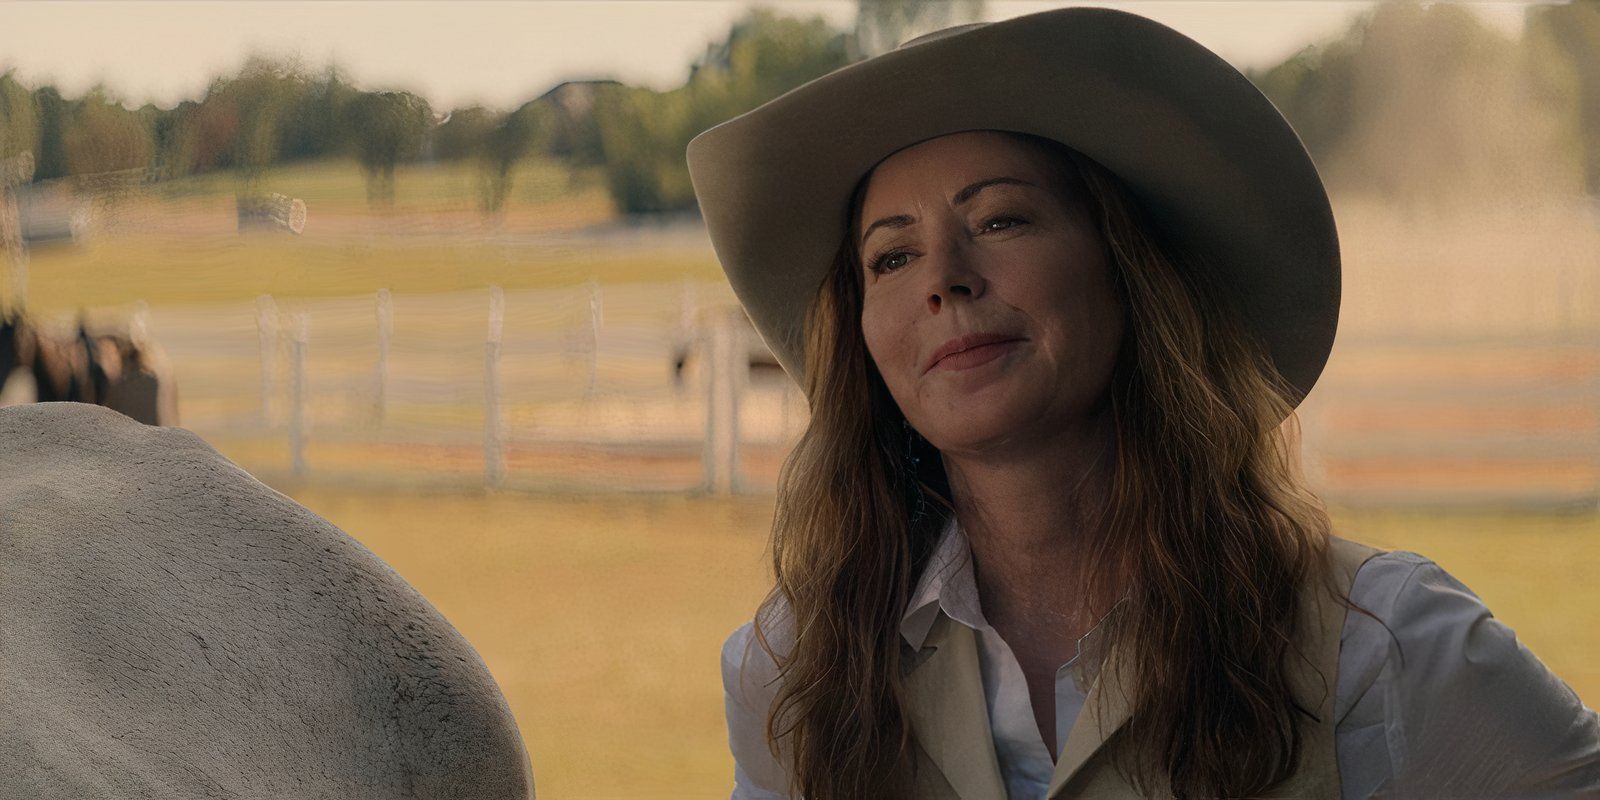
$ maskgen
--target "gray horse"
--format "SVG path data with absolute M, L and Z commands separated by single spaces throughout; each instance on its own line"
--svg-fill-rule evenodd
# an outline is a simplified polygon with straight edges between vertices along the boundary
M 532 798 L 534 789 L 527 754 L 506 702 L 477 653 L 432 606 L 380 559 L 324 519 L 251 477 L 186 429 L 145 425 L 104 407 L 67 401 L 0 408 L 0 798 L 83 800 L 99 798 Z

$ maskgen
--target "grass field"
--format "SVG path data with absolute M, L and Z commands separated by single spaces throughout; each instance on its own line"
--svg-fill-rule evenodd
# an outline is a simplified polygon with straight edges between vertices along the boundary
M 102 215 L 105 225 L 81 244 L 40 246 L 32 251 L 28 290 L 29 307 L 46 312 L 71 312 L 82 306 L 114 306 L 142 300 L 154 306 L 250 300 L 263 293 L 292 298 L 369 294 L 383 287 L 401 295 L 499 286 L 508 290 L 576 285 L 592 279 L 605 283 L 723 279 L 713 252 L 705 241 L 648 250 L 597 244 L 581 232 L 618 221 L 617 213 L 598 172 L 571 172 L 551 163 L 533 162 L 519 167 L 513 196 L 502 213 L 491 217 L 477 212 L 473 190 L 476 174 L 470 164 L 410 165 L 396 171 L 397 201 L 391 211 L 368 208 L 359 167 L 353 162 L 332 161 L 282 167 L 268 174 L 265 188 L 307 200 L 307 222 L 304 234 L 238 233 L 231 175 L 207 175 L 156 185 L 147 192 L 116 203 Z
M 288 163 L 271 168 L 262 179 L 260 189 L 303 199 L 309 208 L 342 212 L 364 212 L 367 208 L 366 186 L 359 163 L 352 158 Z M 470 161 L 400 164 L 395 169 L 395 209 L 399 211 L 433 211 L 475 208 L 477 201 L 478 168 Z M 543 159 L 524 159 L 513 171 L 513 189 L 506 204 L 512 213 L 570 197 L 574 192 L 597 187 L 601 176 L 594 170 L 573 173 L 559 163 Z M 234 172 L 222 171 L 178 179 L 154 185 L 149 194 L 158 200 L 231 199 L 239 184 Z
M 723 637 L 749 618 L 770 582 L 764 547 L 772 513 L 771 496 L 720 500 L 683 496 L 590 497 L 361 493 L 308 489 L 290 494 L 367 545 L 404 575 L 475 644 L 506 693 L 530 752 L 540 796 L 555 798 L 696 798 L 726 796 L 733 778 L 723 719 L 719 656 Z M 1455 515 L 1434 513 L 1336 513 L 1340 534 L 1388 549 L 1407 549 L 1430 557 L 1472 589 L 1546 664 L 1594 708 L 1600 700 L 1600 594 L 1591 577 L 1600 569 L 1600 516 Z
M 541 797 L 554 798 L 726 797 L 732 775 L 723 726 L 719 655 L 723 637 L 749 617 L 769 584 L 763 552 L 772 510 L 770 495 L 719 501 L 677 495 L 457 495 L 310 489 L 289 492 L 370 547 L 421 590 L 479 649 L 507 695 L 530 750 Z M 242 302 L 264 293 L 286 298 L 365 297 L 384 287 L 399 297 L 499 286 L 507 290 L 723 278 L 704 237 L 678 237 L 646 247 L 594 233 L 618 219 L 599 175 L 535 161 L 521 166 L 505 213 L 490 218 L 476 212 L 476 176 L 473 165 L 411 165 L 398 170 L 394 209 L 369 210 L 360 171 L 352 161 L 281 166 L 270 173 L 263 188 L 307 201 L 305 235 L 238 235 L 231 175 L 205 176 L 164 184 L 111 208 L 102 230 L 84 245 L 41 247 L 32 252 L 28 304 L 34 311 L 59 312 L 144 301 L 156 308 Z M 1600 274 L 1592 269 L 1600 232 L 1591 209 L 1490 209 L 1487 216 L 1442 221 L 1417 219 L 1336 199 L 1345 264 L 1341 340 L 1427 333 L 1458 337 L 1591 336 L 1600 329 Z M 1429 513 L 1336 514 L 1341 534 L 1385 548 L 1414 550 L 1432 558 L 1478 593 L 1503 621 L 1592 707 L 1600 702 L 1600 542 L 1600 517 Z M 254 328 L 245 320 L 236 373 L 216 368 L 204 377 L 252 392 Z M 1541 384 L 1518 363 L 1470 370 L 1501 382 Z M 467 315 L 428 317 L 430 338 L 443 338 L 446 323 L 484 330 L 477 308 Z M 1384 366 L 1345 357 L 1333 361 L 1385 385 Z M 1591 431 L 1589 409 L 1560 416 L 1558 430 Z M 265 442 L 259 459 L 228 451 L 257 467 L 283 458 L 278 442 Z M 1526 414 L 1466 420 L 1467 426 L 1494 429 Z M 1442 361 L 1432 356 L 1400 367 L 1410 377 Z M 1398 427 L 1415 432 L 1418 419 L 1445 420 L 1408 411 Z M 507 312 L 512 327 L 533 311 L 512 303 Z M 1378 418 L 1368 414 L 1356 427 L 1381 434 Z M 1592 464 L 1586 460 L 1576 483 L 1593 486 Z M 1593 360 L 1581 360 L 1581 377 L 1593 374 Z M 462 364 L 481 364 L 477 349 Z

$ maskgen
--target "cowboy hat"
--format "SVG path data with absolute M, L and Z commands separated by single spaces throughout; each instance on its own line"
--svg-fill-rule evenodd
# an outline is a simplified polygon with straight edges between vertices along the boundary
M 1266 344 L 1275 367 L 1303 399 L 1326 364 L 1334 339 L 1340 299 L 1340 259 L 1334 218 L 1324 186 L 1298 135 L 1268 99 L 1241 73 L 1200 44 L 1150 19 L 1113 9 L 1080 7 L 1050 10 L 997 22 L 963 25 L 918 37 L 885 54 L 842 67 L 695 136 L 687 146 L 688 169 L 714 250 L 753 325 L 789 375 L 804 387 L 804 314 L 845 238 L 849 199 L 858 182 L 885 157 L 912 144 L 955 132 L 990 129 L 1034 134 L 1067 144 L 1112 171 L 1126 183 L 1149 218 L 1173 241 L 1216 267 L 1250 328 Z

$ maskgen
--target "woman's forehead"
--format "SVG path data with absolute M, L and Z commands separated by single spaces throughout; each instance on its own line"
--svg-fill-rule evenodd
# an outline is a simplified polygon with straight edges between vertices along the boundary
M 1082 184 L 1066 153 L 1066 147 L 1021 134 L 1002 131 L 967 131 L 937 137 L 902 148 L 879 162 L 864 179 L 856 208 L 854 236 L 859 240 L 867 225 L 881 216 L 916 213 L 906 203 L 937 197 L 948 200 L 959 198 L 963 189 L 1002 177 L 1024 182 L 1022 186 L 1002 180 L 996 184 L 1025 192 L 1030 185 L 1064 199 L 1082 194 Z

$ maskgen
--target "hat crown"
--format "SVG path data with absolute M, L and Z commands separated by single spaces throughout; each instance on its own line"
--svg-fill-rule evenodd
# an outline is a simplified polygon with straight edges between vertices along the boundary
M 903 50 L 916 45 L 940 39 L 988 25 L 988 22 L 974 22 L 945 28 L 912 38 L 900 44 L 895 50 Z
M 1305 147 L 1286 119 L 1249 78 L 1198 42 L 1145 17 L 1109 8 L 1069 7 L 985 23 L 957 25 L 911 38 L 892 50 L 835 70 L 697 135 L 687 147 L 690 174 L 712 244 L 745 311 L 788 375 L 806 387 L 807 310 L 845 238 L 846 207 L 860 179 L 889 154 L 937 136 L 969 130 L 1002 130 L 1033 134 L 1073 147 L 1118 176 L 1145 208 L 1151 223 L 1216 266 L 1238 298 L 1246 322 L 1267 345 L 1274 366 L 1301 398 L 1316 381 L 1330 354 L 1341 302 L 1338 236 L 1325 189 Z M 841 129 L 841 119 L 863 121 Z

